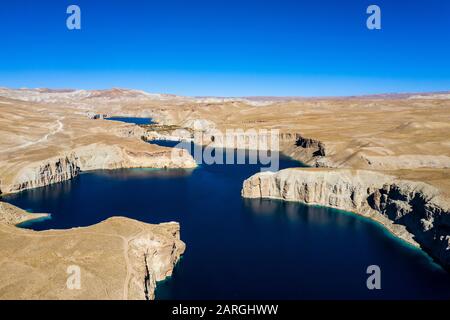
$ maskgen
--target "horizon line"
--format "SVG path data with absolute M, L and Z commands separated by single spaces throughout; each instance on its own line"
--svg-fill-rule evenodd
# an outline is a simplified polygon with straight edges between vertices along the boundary
M 216 95 L 188 95 L 164 92 L 151 92 L 141 89 L 136 89 L 128 87 L 113 87 L 89 89 L 77 88 L 68 88 L 34 87 L 10 87 L 0 86 L 0 89 L 11 90 L 31 90 L 35 91 L 42 90 L 46 90 L 55 92 L 80 91 L 109 91 L 113 90 L 134 91 L 139 91 L 148 94 L 156 94 L 181 97 L 204 99 L 210 98 L 227 99 L 251 99 L 264 98 L 287 99 L 313 99 L 324 98 L 328 99 L 339 98 L 356 98 L 392 96 L 430 95 L 437 94 L 450 94 L 450 90 L 424 91 L 398 91 L 384 92 L 360 94 L 340 95 L 310 95 L 312 96 L 304 95 L 305 96 L 297 95 L 232 95 L 228 96 Z

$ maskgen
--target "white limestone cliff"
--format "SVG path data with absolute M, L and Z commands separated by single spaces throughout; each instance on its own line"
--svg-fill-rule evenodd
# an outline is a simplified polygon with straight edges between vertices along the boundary
M 139 168 L 192 168 L 196 166 L 195 161 L 186 150 L 180 149 L 173 150 L 169 148 L 158 147 L 156 150 L 134 149 L 124 147 L 117 145 L 107 145 L 98 143 L 75 148 L 69 152 L 56 156 L 22 165 L 17 172 L 11 174 L 0 181 L 0 189 L 1 193 L 12 193 L 60 182 L 74 178 L 82 171 L 86 171 L 102 169 Z
M 441 194 L 437 188 L 424 183 L 397 179 L 392 176 L 365 170 L 337 169 L 322 169 L 307 168 L 303 169 L 285 169 L 276 173 L 266 172 L 256 174 L 243 182 L 242 196 L 248 198 L 267 198 L 301 202 L 307 204 L 321 205 L 353 212 L 374 220 L 380 223 L 397 236 L 412 244 L 419 246 L 427 252 L 446 269 L 450 269 L 450 202 L 448 198 Z

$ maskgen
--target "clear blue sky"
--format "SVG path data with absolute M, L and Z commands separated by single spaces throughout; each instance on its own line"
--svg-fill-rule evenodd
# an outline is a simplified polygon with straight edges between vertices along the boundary
M 193 95 L 241 96 L 246 95 L 289 95 L 302 96 L 347 95 L 373 93 L 450 90 L 450 0 L 311 0 L 307 1 L 267 0 L 120 0 L 57 0 L 2 1 L 0 8 L 0 86 L 14 87 L 91 88 L 124 87 L 142 89 L 149 91 Z M 71 4 L 79 4 L 82 14 L 82 30 L 72 32 L 66 28 L 66 7 Z M 382 30 L 371 31 L 366 28 L 366 7 L 371 4 L 380 5 L 382 12 Z

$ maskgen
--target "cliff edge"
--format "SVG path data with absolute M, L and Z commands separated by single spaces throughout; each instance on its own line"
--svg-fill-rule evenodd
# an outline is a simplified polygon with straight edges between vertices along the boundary
M 14 206 L 0 202 L 0 256 L 2 257 L 0 279 L 0 299 L 154 299 L 156 282 L 164 279 L 172 274 L 173 268 L 184 252 L 186 246 L 180 239 L 180 225 L 174 222 L 153 225 L 121 217 L 113 217 L 93 226 L 63 230 L 34 231 L 15 227 L 14 225 L 23 221 L 23 216 L 33 216 Z M 79 282 L 74 278 L 79 269 Z
M 381 173 L 365 170 L 309 168 L 301 169 L 284 169 L 276 173 L 266 172 L 256 174 L 244 181 L 242 191 L 242 196 L 248 198 L 265 198 L 278 199 L 326 206 L 353 212 L 379 222 L 395 235 L 414 245 L 419 246 L 427 252 L 446 269 L 450 271 L 450 201 L 446 196 L 440 193 L 439 189 L 425 183 L 403 180 Z

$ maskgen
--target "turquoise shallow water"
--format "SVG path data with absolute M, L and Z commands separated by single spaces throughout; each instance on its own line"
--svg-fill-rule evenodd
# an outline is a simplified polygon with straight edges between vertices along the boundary
M 260 170 L 260 165 L 217 165 L 200 165 L 197 169 L 182 170 L 131 169 L 83 173 L 73 180 L 4 197 L 4 200 L 34 212 L 51 212 L 52 218 L 24 225 L 35 230 L 58 229 L 91 225 L 112 216 L 125 216 L 151 223 L 178 221 L 181 225 L 181 238 L 187 245 L 186 253 L 176 267 L 172 277 L 158 284 L 157 299 L 384 299 L 450 299 L 450 276 L 431 260 L 426 254 L 394 237 L 377 224 L 354 214 L 332 209 L 276 200 L 244 199 L 239 196 L 243 180 Z M 381 290 L 371 291 L 366 288 L 366 267 L 373 264 L 381 267 Z M 280 155 L 280 169 L 302 164 Z M 169 142 L 158 142 L 167 145 L 174 145 Z

